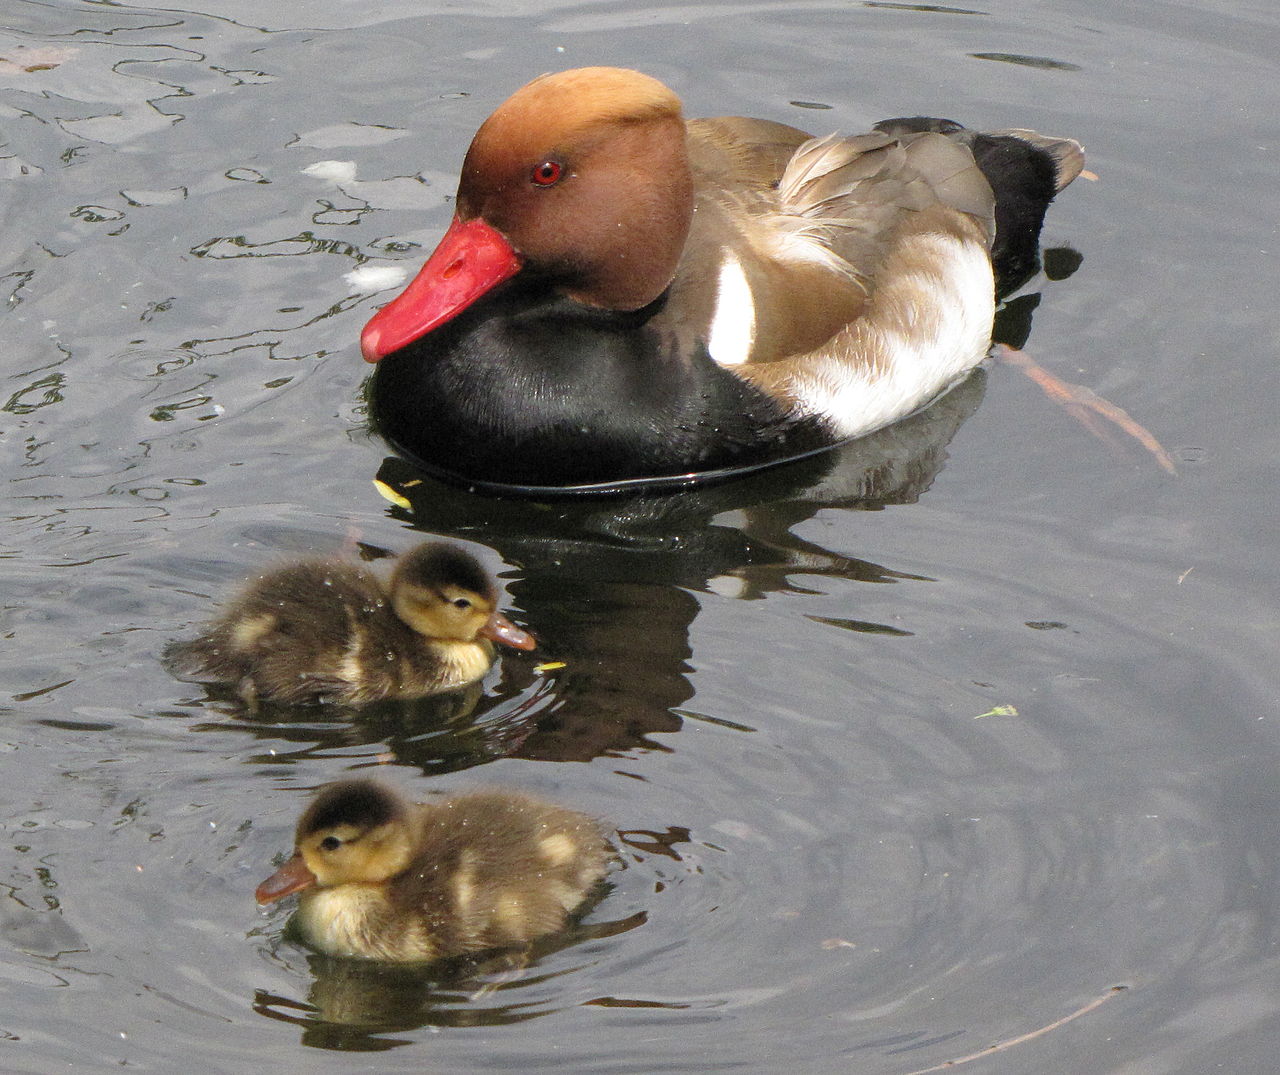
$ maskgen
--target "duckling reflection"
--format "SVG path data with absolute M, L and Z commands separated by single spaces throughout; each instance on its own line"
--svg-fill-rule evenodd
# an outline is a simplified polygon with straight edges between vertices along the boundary
M 338 782 L 322 790 L 297 823 L 294 856 L 257 888 L 256 897 L 264 905 L 296 892 L 302 893 L 292 927 L 305 943 L 325 954 L 400 962 L 426 962 L 525 945 L 561 930 L 604 878 L 612 852 L 600 825 L 588 816 L 517 793 L 502 791 L 476 791 L 431 804 L 413 805 L 390 788 L 368 779 Z
M 498 611 L 496 585 L 473 556 L 447 543 L 426 542 L 400 558 L 387 584 L 365 568 L 331 558 L 308 559 L 282 566 L 248 583 L 221 616 L 198 639 L 172 645 L 164 656 L 178 675 L 230 683 L 251 707 L 260 699 L 288 703 L 327 701 L 356 705 L 387 699 L 412 699 L 460 687 L 482 678 L 494 660 L 493 641 L 524 650 L 534 648 L 534 638 Z
M 545 993 L 531 1001 L 527 988 L 590 966 L 598 955 L 533 973 L 535 963 L 587 941 L 616 937 L 646 924 L 648 912 L 638 911 L 619 919 L 587 922 L 573 920 L 566 929 L 530 944 L 526 949 L 480 953 L 441 963 L 390 963 L 309 953 L 306 960 L 312 976 L 305 1002 L 265 990 L 255 991 L 252 1009 L 264 1017 L 302 1027 L 302 1043 L 311 1047 L 366 1052 L 385 1049 L 409 1042 L 386 1035 L 422 1027 L 503 1026 L 558 1012 L 565 1003 L 560 992 Z
M 462 770 L 513 754 L 534 729 L 540 710 L 556 701 L 551 683 L 523 664 L 504 667 L 502 679 L 490 687 L 477 682 L 455 690 L 413 700 L 394 700 L 369 703 L 353 714 L 332 712 L 332 707 L 261 706 L 255 713 L 244 714 L 242 704 L 219 698 L 216 690 L 209 692 L 219 719 L 192 725 L 195 731 L 222 733 L 228 728 L 227 715 L 241 718 L 240 729 L 269 739 L 269 753 L 245 757 L 248 764 L 295 764 L 337 750 L 347 757 L 393 757 L 401 764 L 415 766 L 425 774 L 436 775 Z

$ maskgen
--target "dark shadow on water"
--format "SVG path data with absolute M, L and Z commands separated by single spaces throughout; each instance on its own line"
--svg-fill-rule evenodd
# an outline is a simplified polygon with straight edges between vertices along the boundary
M 568 762 L 672 748 L 666 737 L 682 728 L 692 690 L 689 633 L 707 591 L 748 601 L 778 592 L 807 592 L 797 574 L 878 585 L 931 580 L 886 564 L 838 554 L 798 535 L 799 527 L 825 508 L 872 511 L 913 503 L 928 489 L 947 460 L 947 448 L 957 430 L 982 401 L 988 372 L 978 369 L 933 405 L 886 429 L 825 453 L 719 485 L 620 499 L 578 498 L 545 503 L 480 495 L 427 478 L 402 459 L 386 458 L 376 476 L 410 504 L 389 511 L 412 530 L 484 543 L 520 570 L 508 587 L 510 598 L 540 640 L 535 654 L 504 653 L 487 685 L 409 703 L 387 703 L 356 709 L 268 706 L 250 715 L 229 696 L 210 687 L 206 704 L 272 742 L 272 752 L 250 759 L 257 764 L 279 764 L 350 749 L 353 767 L 395 761 L 438 775 L 506 757 Z M 1030 288 L 1005 303 L 996 319 L 995 340 L 1017 347 L 1025 343 L 1040 294 Z M 909 629 L 859 619 L 853 609 L 832 626 L 883 637 L 910 637 Z M 1064 279 L 1080 266 L 1075 250 L 1045 250 L 1043 279 Z M 364 545 L 358 551 L 368 561 L 398 551 Z M 280 740 L 298 747 L 281 751 Z
M 411 508 L 391 508 L 393 515 L 423 532 L 483 541 L 521 569 L 508 591 L 540 638 L 540 654 L 566 665 L 555 673 L 555 704 L 539 709 L 533 729 L 511 751 L 517 757 L 565 761 L 669 747 L 653 737 L 676 732 L 683 726 L 678 710 L 692 697 L 689 630 L 708 591 L 750 600 L 775 592 L 802 590 L 792 577 L 799 573 L 882 585 L 920 577 L 884 564 L 837 554 L 797 535 L 797 527 L 831 506 L 867 511 L 914 502 L 930 485 L 946 459 L 946 448 L 959 427 L 981 402 L 987 373 L 978 370 L 934 405 L 892 427 L 825 454 L 719 486 L 624 500 L 569 500 L 550 504 L 479 496 L 424 477 L 401 459 L 385 459 L 377 478 L 410 501 Z
M 512 756 L 535 728 L 539 711 L 556 703 L 553 674 L 539 675 L 534 670 L 534 662 L 519 654 L 502 665 L 501 681 L 487 690 L 478 683 L 440 695 L 409 701 L 388 701 L 355 708 L 327 704 L 302 706 L 264 704 L 250 713 L 231 689 L 217 685 L 205 685 L 205 701 L 194 703 L 224 714 L 226 718 L 194 725 L 195 730 L 221 731 L 234 726 L 271 740 L 271 754 L 251 755 L 246 760 L 254 764 L 290 764 L 321 752 L 330 756 L 348 749 L 354 757 L 367 757 L 369 767 L 393 760 L 420 768 L 424 773 L 437 775 L 466 769 L 498 758 Z M 281 741 L 297 749 L 281 748 Z

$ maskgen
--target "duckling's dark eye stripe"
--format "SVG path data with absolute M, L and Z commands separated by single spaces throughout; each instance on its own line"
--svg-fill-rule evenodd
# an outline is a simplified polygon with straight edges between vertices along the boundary
M 435 590 L 434 594 L 442 604 L 451 604 L 460 609 L 470 608 L 472 605 L 472 601 L 464 597 L 452 598 L 442 590 Z

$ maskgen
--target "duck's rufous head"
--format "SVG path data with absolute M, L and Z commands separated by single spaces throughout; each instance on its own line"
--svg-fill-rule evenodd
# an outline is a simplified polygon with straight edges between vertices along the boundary
M 693 192 L 679 99 L 662 83 L 638 72 L 597 66 L 542 76 L 517 91 L 486 120 L 473 140 L 464 161 L 453 222 L 437 248 L 409 287 L 371 319 L 361 336 L 364 358 L 373 363 L 425 335 L 522 270 L 537 272 L 570 298 L 588 305 L 619 310 L 635 310 L 657 299 L 673 278 L 692 218 Z

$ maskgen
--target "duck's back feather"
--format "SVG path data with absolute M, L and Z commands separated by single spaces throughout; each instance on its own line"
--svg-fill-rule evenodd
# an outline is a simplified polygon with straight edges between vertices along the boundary
M 812 136 L 797 128 L 773 121 L 733 116 L 689 120 L 686 125 L 690 167 L 703 184 L 725 189 L 755 189 L 763 193 L 776 189 L 778 180 L 797 147 L 810 140 Z

